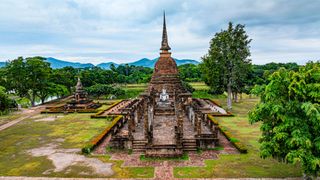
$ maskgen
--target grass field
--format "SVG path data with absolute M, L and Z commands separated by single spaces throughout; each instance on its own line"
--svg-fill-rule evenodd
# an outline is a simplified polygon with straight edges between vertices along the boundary
M 64 170 L 56 172 L 52 170 L 55 166 L 52 161 L 45 156 L 34 156 L 30 154 L 30 150 L 40 148 L 47 148 L 53 145 L 57 149 L 64 151 L 68 151 L 74 149 L 78 150 L 95 135 L 99 133 L 111 123 L 106 119 L 90 119 L 91 114 L 81 114 L 76 113 L 67 115 L 61 114 L 52 114 L 48 115 L 44 114 L 34 116 L 0 132 L 0 176 L 38 176 L 61 177 L 106 177 L 100 175 L 94 174 L 92 168 L 79 164 L 74 164 Z M 226 177 L 230 178 L 239 177 L 301 177 L 302 173 L 300 167 L 277 162 L 276 160 L 270 159 L 261 159 L 259 156 L 259 145 L 258 140 L 260 135 L 259 124 L 251 125 L 248 122 L 247 112 L 260 100 L 257 98 L 250 98 L 246 97 L 239 103 L 233 104 L 233 109 L 234 117 L 216 117 L 220 124 L 233 134 L 238 139 L 248 147 L 248 154 L 220 155 L 218 159 L 205 161 L 206 167 L 174 167 L 173 172 L 175 177 L 180 178 L 205 178 Z M 116 173 L 107 177 L 122 178 L 150 178 L 154 176 L 154 167 L 121 167 L 122 161 L 118 161 L 110 160 L 110 156 L 89 156 L 85 158 L 98 159 L 106 163 L 112 163 L 112 170 Z M 203 83 L 190 83 L 196 90 L 193 94 L 194 97 L 210 98 L 220 102 L 224 107 L 226 103 L 225 95 L 213 96 L 207 93 L 208 87 Z M 122 86 L 125 90 L 131 92 L 130 97 L 134 97 L 146 88 L 148 84 L 135 84 L 131 85 Z M 16 113 L 10 115 L 0 116 L 0 124 L 19 117 Z M 107 108 L 115 101 L 98 100 L 106 104 L 101 107 L 100 110 Z
M 15 112 L 16 113 L 12 113 L 0 116 L 0 125 L 2 125 L 6 123 L 11 121 L 12 120 L 16 119 L 22 116 L 22 115 Z
M 251 125 L 248 121 L 247 112 L 260 100 L 257 98 L 251 99 L 246 97 L 242 102 L 233 104 L 233 108 L 232 112 L 236 115 L 233 117 L 216 117 L 220 125 L 224 127 L 233 134 L 243 143 L 248 147 L 248 154 L 222 155 L 221 154 L 217 160 L 205 160 L 206 167 L 178 167 L 174 168 L 174 173 L 175 177 L 184 178 L 211 178 L 224 177 L 229 178 L 244 177 L 242 178 L 251 177 L 259 178 L 264 177 L 301 177 L 302 173 L 300 167 L 283 163 L 280 163 L 273 159 L 261 159 L 259 155 L 259 145 L 258 140 L 260 136 L 259 124 Z M 221 99 L 214 99 L 224 105 L 226 105 L 226 98 Z
M 81 150 L 79 149 L 94 136 L 104 130 L 111 122 L 105 119 L 91 119 L 89 114 L 72 113 L 67 115 L 61 114 L 56 114 L 44 115 L 46 114 L 37 115 L 29 119 L 24 120 L 14 126 L 0 132 L 0 176 L 38 176 L 61 177 L 103 177 L 93 173 L 91 168 L 79 164 L 75 164 L 68 168 L 59 172 L 51 172 L 47 174 L 45 172 L 55 168 L 54 164 L 45 156 L 35 157 L 31 155 L 29 151 L 33 149 L 50 147 L 52 144 L 57 146 L 56 148 L 62 151 L 67 151 L 71 149 Z M 140 168 L 121 168 L 122 161 L 110 161 L 108 157 L 103 157 L 102 161 L 114 164 L 112 168 L 116 173 L 111 177 L 127 178 L 129 177 L 136 178 L 144 176 L 149 177 L 153 177 L 154 167 Z M 89 174 L 83 174 L 80 172 L 85 172 Z M 102 108 L 106 108 L 109 106 L 105 106 Z M 51 119 L 55 117 L 55 121 Z

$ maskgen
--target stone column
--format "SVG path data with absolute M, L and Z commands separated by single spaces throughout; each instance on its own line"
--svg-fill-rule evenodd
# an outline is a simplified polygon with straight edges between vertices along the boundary
M 180 109 L 178 112 L 178 120 L 177 124 L 178 128 L 178 137 L 177 141 L 178 140 L 177 144 L 180 146 L 182 146 L 183 132 L 183 115 L 182 117 L 183 111 Z
M 198 121 L 198 115 L 195 111 L 194 116 L 194 129 L 197 133 Z
M 202 131 L 201 122 L 201 112 L 199 112 L 198 111 L 196 120 L 197 122 L 197 134 L 200 135 Z
M 133 121 L 131 114 L 128 113 L 126 116 L 128 123 L 127 121 L 128 125 L 128 132 L 129 140 L 132 140 L 133 139 L 132 132 L 132 128 L 133 130 L 132 125 L 132 119 Z
M 143 103 L 144 107 L 143 108 L 144 118 L 143 118 L 144 120 L 144 130 L 145 138 L 148 139 L 148 105 L 147 98 L 144 98 L 144 103 L 143 101 L 144 105 Z

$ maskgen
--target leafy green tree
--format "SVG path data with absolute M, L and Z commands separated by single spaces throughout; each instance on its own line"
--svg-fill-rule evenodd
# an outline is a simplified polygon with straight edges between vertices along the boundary
M 179 69 L 179 73 L 181 80 L 188 82 L 198 82 L 202 81 L 202 72 L 200 70 L 198 65 L 190 64 L 183 64 L 185 65 L 181 65 L 177 68 Z
M 50 64 L 47 62 L 45 62 L 45 58 L 39 57 L 32 57 L 24 59 L 20 57 L 8 63 L 6 67 L 6 75 L 7 89 L 16 93 L 21 97 L 27 97 L 30 101 L 32 106 L 35 106 L 36 97 L 42 96 L 47 91 L 47 87 L 49 83 L 49 75 L 51 72 Z
M 5 77 L 6 75 L 5 84 L 4 83 L 5 87 L 8 91 L 14 91 L 17 95 L 21 97 L 25 97 L 28 95 L 29 91 L 29 85 L 26 80 L 27 76 L 27 71 L 25 66 L 25 62 L 23 58 L 24 57 L 18 57 L 18 58 L 11 61 L 6 65 L 5 70 Z
M 262 136 L 260 140 L 261 144 L 261 154 L 262 158 L 273 157 L 289 163 L 301 163 L 303 169 L 306 174 L 315 176 L 319 175 L 320 169 L 320 81 L 320 62 L 308 62 L 305 67 L 301 67 L 298 71 L 288 70 L 281 68 L 269 77 L 269 82 L 261 92 L 261 101 L 249 114 L 249 119 L 251 123 L 262 122 L 261 128 Z
M 4 86 L 3 87 L 7 84 L 6 81 L 6 70 L 3 66 L 1 69 L 0 67 L 0 86 Z
M 4 87 L 0 86 L 0 112 L 3 111 L 4 111 L 10 108 L 15 107 L 16 107 L 16 104 L 14 100 L 10 99 Z
M 96 84 L 92 86 L 91 86 L 86 89 L 89 95 L 91 95 L 97 97 L 98 100 L 102 95 L 107 95 L 112 93 L 113 92 L 113 88 L 109 85 L 103 84 Z
M 50 82 L 57 84 L 55 85 L 60 85 L 58 84 L 65 86 L 69 92 L 70 93 L 72 93 L 72 91 L 75 85 L 76 85 L 77 79 L 76 77 L 79 71 L 79 69 L 76 69 L 72 67 L 68 66 L 60 69 L 53 69 L 52 73 L 50 76 Z
M 263 85 L 268 83 L 268 79 L 269 75 L 270 75 L 277 70 L 282 67 L 286 69 L 296 71 L 299 69 L 299 65 L 298 65 L 295 63 L 266 63 L 268 64 L 260 65 L 252 65 L 251 69 L 248 76 L 248 82 L 245 93 L 250 93 L 251 90 L 254 86 L 259 85 Z
M 232 92 L 236 97 L 238 93 L 243 92 L 246 85 L 251 63 L 251 60 L 247 58 L 251 55 L 250 54 L 249 45 L 251 41 L 246 33 L 244 29 L 244 25 L 239 24 L 235 26 L 230 22 L 227 30 L 224 30 L 220 32 L 215 34 L 215 37 L 211 41 L 209 50 L 207 55 L 202 58 L 203 62 L 200 66 L 204 76 L 205 83 L 209 85 L 211 89 L 210 91 L 217 94 L 221 94 L 225 91 L 227 91 L 228 95 L 227 101 L 228 109 L 232 109 Z
M 26 72 L 26 79 L 25 81 L 28 86 L 29 90 L 29 93 L 27 97 L 31 102 L 31 105 L 34 106 L 35 104 L 36 96 L 40 97 L 42 101 L 43 102 L 44 102 L 43 98 L 50 93 L 51 88 L 48 88 L 48 86 L 51 86 L 49 79 L 49 76 L 52 70 L 49 63 L 45 61 L 45 58 L 41 57 L 29 57 L 31 58 L 26 58 L 25 64 Z
M 117 97 L 125 95 L 126 92 L 124 92 L 126 91 L 118 87 L 113 87 L 111 94 Z

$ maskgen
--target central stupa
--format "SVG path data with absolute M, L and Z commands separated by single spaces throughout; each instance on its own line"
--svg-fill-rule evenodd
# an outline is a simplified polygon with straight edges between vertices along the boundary
M 176 62 L 171 56 L 170 47 L 168 41 L 165 14 L 163 20 L 163 27 L 160 56 L 155 65 L 152 77 L 148 87 L 138 98 L 129 100 L 124 100 L 104 113 L 107 115 L 117 115 L 119 114 L 123 116 L 113 127 L 112 131 L 104 138 L 107 143 L 100 143 L 114 148 L 127 149 L 131 149 L 136 153 L 142 153 L 148 157 L 175 157 L 183 155 L 184 152 L 195 151 L 199 148 L 203 149 L 215 147 L 218 143 L 218 131 L 212 121 L 207 118 L 208 114 L 216 113 L 216 109 L 219 108 L 215 103 L 207 99 L 192 98 L 192 94 L 183 87 L 182 82 L 179 77 L 179 73 Z
M 149 92 L 153 89 L 158 93 L 160 93 L 165 88 L 168 93 L 169 94 L 173 96 L 174 92 L 180 93 L 178 92 L 186 92 L 182 86 L 181 80 L 179 78 L 179 73 L 176 62 L 175 61 L 171 56 L 171 52 L 168 51 L 171 50 L 171 49 L 168 43 L 168 37 L 166 27 L 166 22 L 165 15 L 164 13 L 163 22 L 163 29 L 160 56 L 154 67 L 154 70 L 153 75 L 149 84 L 148 92 L 149 90 Z

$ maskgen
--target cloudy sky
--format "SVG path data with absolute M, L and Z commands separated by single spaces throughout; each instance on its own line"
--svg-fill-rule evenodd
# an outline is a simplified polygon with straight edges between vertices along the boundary
M 162 12 L 166 9 L 169 41 L 174 57 L 199 60 L 207 52 L 210 40 L 216 32 L 226 28 L 229 21 L 246 25 L 246 30 L 252 40 L 251 49 L 253 63 L 261 64 L 273 61 L 278 62 L 285 62 L 292 61 L 302 64 L 309 60 L 320 60 L 320 1 L 312 0 L 197 0 L 115 0 L 0 0 L 0 61 L 16 58 L 18 56 L 33 56 L 37 55 L 77 62 L 96 63 L 112 61 L 120 63 L 133 61 L 144 57 L 153 59 L 158 56 L 160 46 L 162 25 Z

